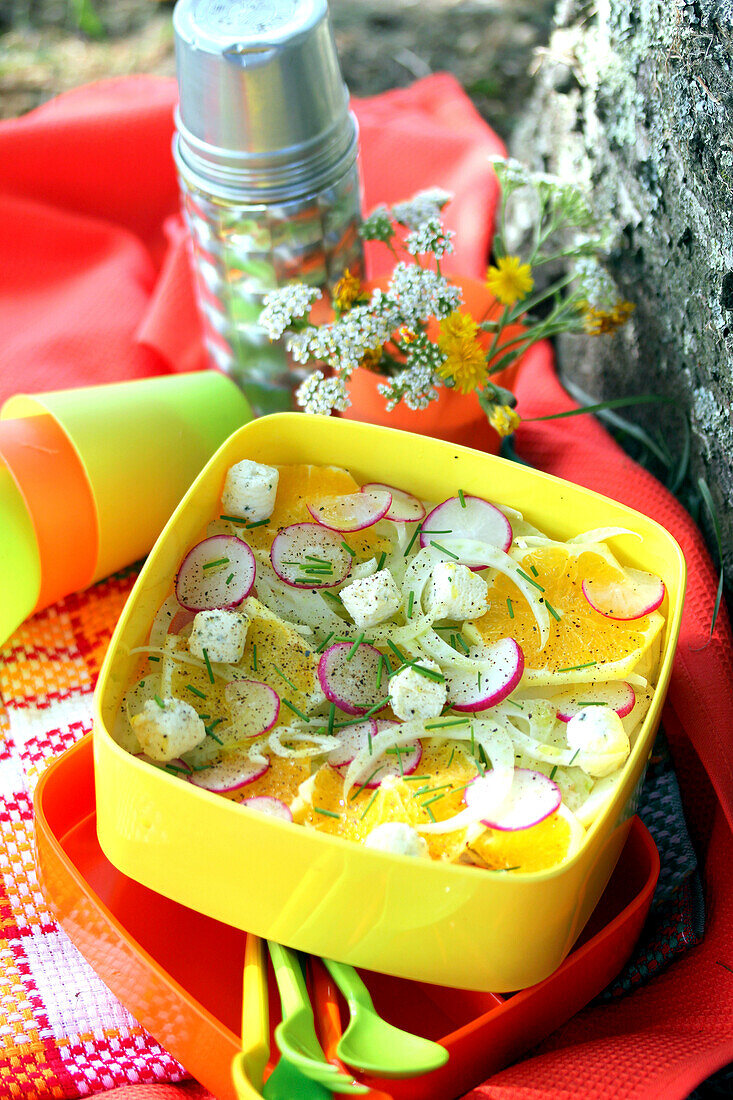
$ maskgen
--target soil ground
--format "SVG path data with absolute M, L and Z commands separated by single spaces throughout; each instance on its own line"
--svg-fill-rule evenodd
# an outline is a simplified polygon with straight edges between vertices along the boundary
M 536 58 L 548 41 L 554 0 L 331 0 L 330 9 L 345 80 L 354 95 L 366 95 L 405 85 L 431 72 L 448 70 L 457 76 L 484 116 L 505 139 L 509 136 L 515 118 L 528 98 Z M 171 75 L 175 73 L 171 19 L 173 4 L 162 0 L 0 0 L 0 119 L 20 115 L 60 92 L 94 79 L 137 72 Z

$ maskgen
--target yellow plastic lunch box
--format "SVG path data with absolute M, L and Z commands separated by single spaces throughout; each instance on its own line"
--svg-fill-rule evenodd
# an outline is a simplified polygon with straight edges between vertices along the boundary
M 622 851 L 659 721 L 679 631 L 685 584 L 685 562 L 675 539 L 656 522 L 610 499 L 527 467 L 441 441 L 341 419 L 282 413 L 253 421 L 232 435 L 205 467 L 162 532 L 137 581 L 111 641 L 96 689 L 94 747 L 98 835 L 103 852 L 120 871 L 150 888 L 208 916 L 300 950 L 401 977 L 461 988 L 502 992 L 525 988 L 545 978 L 563 962 L 593 911 Z M 531 523 L 561 539 L 598 527 L 619 526 L 639 533 L 641 539 L 623 539 L 624 564 L 658 574 L 665 580 L 665 625 L 657 689 L 612 801 L 589 830 L 580 851 L 553 871 L 511 875 L 385 853 L 255 812 L 146 764 L 117 745 L 109 733 L 140 658 L 130 651 L 145 643 L 155 613 L 168 594 L 181 560 L 216 511 L 226 470 L 244 457 L 271 464 L 308 463 L 344 466 L 361 482 L 378 481 L 399 485 L 423 499 L 441 500 L 462 490 L 520 510 Z

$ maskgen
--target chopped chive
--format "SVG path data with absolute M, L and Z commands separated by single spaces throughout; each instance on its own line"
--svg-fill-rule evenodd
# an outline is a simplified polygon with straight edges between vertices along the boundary
M 550 780 L 553 780 L 557 770 L 558 765 L 554 765 L 551 771 L 549 776 Z
M 538 571 L 534 565 L 530 565 L 530 568 L 532 573 L 534 577 L 538 577 Z
M 329 560 L 317 555 L 307 554 L 305 556 L 306 560 L 319 564 L 332 565 L 332 564 Z M 283 564 L 300 564 L 298 563 L 293 563 L 287 562 Z
M 436 819 L 429 805 L 425 805 L 424 807 L 426 810 L 433 823 L 435 823 Z
M 377 567 L 377 571 L 381 571 L 384 565 L 386 558 L 386 552 L 382 551 L 379 559 Z
M 571 767 L 573 764 L 580 751 L 580 749 L 578 748 L 571 759 L 567 767 Z
M 470 729 L 471 735 L 471 753 L 475 758 L 475 732 L 472 724 Z
M 298 690 L 297 686 L 293 684 L 291 680 L 274 664 L 272 666 L 276 673 L 287 683 L 296 691 Z
M 466 508 L 466 504 L 463 490 L 459 488 L 458 494 L 460 502 L 462 508 Z
M 428 774 L 413 775 L 405 777 L 405 782 L 415 782 L 422 781 L 433 777 L 428 773 Z
M 419 789 L 413 792 L 414 796 L 418 796 L 427 793 L 432 793 L 450 788 L 453 785 L 449 782 L 438 786 L 433 787 L 427 786 Z
M 265 525 L 269 522 L 269 518 L 267 518 L 262 520 L 254 522 L 248 523 L 246 525 L 247 529 L 257 528 L 261 526 Z
M 443 674 L 434 670 L 425 667 L 417 663 L 411 662 L 411 667 L 420 675 L 429 680 L 442 683 L 445 682 L 445 678 Z
M 452 633 L 450 636 L 449 643 L 454 650 L 458 650 L 457 649 L 456 633 Z
M 356 552 L 347 544 L 345 540 L 341 540 L 341 545 L 347 552 L 352 558 L 356 556 Z
M 550 614 L 554 617 L 556 621 L 560 621 L 561 617 L 560 613 L 551 605 L 547 599 L 545 599 L 545 604 Z
M 478 672 L 478 688 L 479 692 L 481 690 L 481 686 L 482 674 L 480 670 Z
M 445 793 L 439 793 L 432 798 L 425 802 L 421 803 L 421 807 L 424 809 L 428 809 L 432 804 L 441 799 L 445 797 Z
M 407 660 L 396 645 L 389 639 L 388 639 L 386 644 L 400 661 L 402 664 L 406 664 Z
M 518 574 L 540 591 L 543 592 L 545 591 L 544 587 L 526 573 L 520 569 L 517 569 Z
M 207 735 L 217 742 L 218 744 L 223 745 L 223 741 L 210 730 L 207 730 Z
M 454 553 L 435 541 L 436 540 L 430 540 L 430 545 L 434 547 L 440 551 L 447 554 L 452 558 L 457 561 L 459 560 L 459 556 Z
M 357 651 L 359 647 L 362 643 L 364 638 L 364 632 L 361 632 L 355 641 L 346 658 L 347 662 L 353 658 Z
M 322 594 L 335 602 L 341 604 L 341 600 L 339 595 L 330 591 L 326 590 Z
M 407 557 L 417 537 L 420 532 L 422 527 L 422 523 L 418 523 L 406 548 L 403 556 Z
M 207 714 L 199 714 L 199 716 L 203 721 L 207 721 L 211 719 L 211 715 Z
M 188 768 L 181 768 L 169 763 L 164 765 L 165 770 L 168 770 L 172 772 L 183 774 L 188 774 L 189 772 Z
M 462 649 L 465 654 L 469 654 L 469 648 L 466 644 L 460 633 L 456 634 L 456 640 L 458 647 Z
M 328 725 L 328 734 L 332 736 L 334 731 L 335 713 L 335 705 L 332 701 L 329 708 Z
M 574 666 L 565 667 L 557 670 L 557 672 L 567 672 L 572 671 L 581 670 L 585 668 L 595 666 L 597 663 L 596 659 L 582 664 Z
M 415 752 L 415 748 L 411 746 L 394 746 L 385 750 L 385 754 L 400 756 L 403 752 L 407 755 Z
M 578 707 L 597 706 L 604 706 L 609 705 L 601 701 L 578 701 Z
M 192 685 L 187 683 L 186 688 L 199 698 L 206 699 L 206 694 L 201 691 Z
M 282 697 L 282 702 L 294 713 L 302 719 L 307 722 L 309 718 L 299 710 L 294 704 L 284 697 Z
M 453 760 L 455 752 L 455 745 L 452 749 L 450 757 L 448 763 L 447 767 L 450 768 L 450 766 Z
M 414 591 L 410 589 L 408 603 L 407 616 L 410 620 L 412 617 L 414 601 Z
M 328 810 L 324 808 L 313 806 L 314 812 L 322 815 L 337 819 L 341 818 L 341 814 Z
M 360 819 L 363 820 L 371 807 L 378 793 L 379 789 L 378 787 L 373 793 L 362 814 Z
M 390 700 L 388 695 L 386 698 L 376 703 L 361 715 L 351 720 L 335 723 L 335 729 L 341 729 L 360 723 L 377 711 L 382 709 Z
M 502 868 L 494 869 L 500 873 L 504 873 L 512 871 L 521 869 L 521 865 L 514 865 L 514 866 Z
M 203 653 L 207 671 L 209 679 L 212 684 L 214 683 L 214 675 L 212 670 L 210 661 L 207 649 L 203 647 Z
M 425 724 L 424 729 L 429 730 L 467 724 L 470 719 L 464 718 L 450 718 L 445 720 Z
M 214 560 L 203 564 L 202 569 L 210 569 L 219 566 L 229 564 L 230 560 L 228 557 Z
M 362 784 L 356 789 L 354 793 L 350 795 L 350 801 L 353 801 L 363 790 L 367 788 L 369 784 L 381 769 L 384 766 L 380 764 Z
M 381 686 L 381 683 L 384 665 L 386 663 L 386 659 L 383 654 L 380 653 L 379 660 L 377 676 L 377 681 L 376 685 L 378 690 Z
M 373 744 L 372 737 L 371 728 L 370 728 L 367 735 L 369 755 L 371 756 L 373 753 Z
M 506 701 L 508 702 L 520 709 L 524 710 L 524 705 L 510 698 Z
M 218 725 L 223 721 L 223 718 L 219 717 L 221 718 L 214 719 L 209 725 L 205 727 L 208 734 Z
M 513 604 L 511 598 L 507 597 L 506 601 L 508 609 L 510 619 L 514 619 L 514 615 Z
M 329 641 L 334 636 L 334 631 L 331 631 L 321 644 L 317 647 L 316 652 L 319 653 L 323 652 L 328 645 Z
M 247 525 L 247 521 L 244 518 L 221 514 L 219 517 L 222 520 L 245 526 Z
M 153 698 L 157 704 L 161 709 L 165 709 L 165 704 L 158 694 L 154 694 Z
M 149 655 L 149 661 L 153 662 L 157 662 L 156 663 L 160 661 L 160 657 L 159 656 Z
M 253 643 L 253 670 L 256 671 L 258 670 L 257 657 L 257 647 L 256 643 Z
M 489 767 L 489 761 L 486 754 L 485 750 L 482 744 L 479 744 L 479 756 L 481 760 L 485 767 Z
M 332 565 L 314 564 L 307 565 L 302 563 L 299 567 L 303 573 L 306 573 L 310 575 L 325 575 L 329 576 L 333 574 L 333 569 Z
M 234 577 L 234 573 L 231 573 L 227 578 L 225 584 L 229 585 Z

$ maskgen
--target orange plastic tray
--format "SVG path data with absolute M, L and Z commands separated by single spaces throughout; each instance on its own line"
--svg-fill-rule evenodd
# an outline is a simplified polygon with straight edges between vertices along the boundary
M 115 995 L 170 1053 L 219 1100 L 236 1100 L 228 1069 L 238 1048 L 241 1013 L 241 981 L 246 933 L 187 908 L 125 877 L 105 858 L 97 841 L 91 736 L 87 736 L 55 761 L 42 776 L 35 795 L 37 857 L 42 886 L 60 925 Z M 369 1080 L 372 1085 L 397 1100 L 447 1100 L 460 1096 L 514 1060 L 571 1017 L 611 981 L 629 957 L 647 915 L 659 871 L 658 852 L 645 826 L 635 817 L 621 860 L 579 942 L 558 970 L 541 983 L 513 995 L 461 991 L 362 972 L 379 1011 L 389 1021 L 443 1043 L 451 1054 L 446 1066 L 428 1076 L 401 1082 Z M 271 1019 L 277 1021 L 276 998 L 271 982 Z

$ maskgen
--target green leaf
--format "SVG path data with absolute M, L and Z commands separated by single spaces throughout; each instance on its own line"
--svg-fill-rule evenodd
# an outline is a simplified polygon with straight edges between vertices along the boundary
M 675 398 L 656 395 L 637 395 L 639 396 L 613 399 L 599 403 L 544 416 L 531 418 L 522 418 L 527 423 L 557 419 L 589 413 L 595 413 L 603 410 L 649 404 L 675 404 Z
M 105 27 L 93 5 L 92 0 L 70 0 L 71 11 L 75 26 L 80 32 L 90 38 L 97 39 L 105 39 L 107 35 Z

